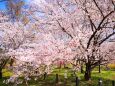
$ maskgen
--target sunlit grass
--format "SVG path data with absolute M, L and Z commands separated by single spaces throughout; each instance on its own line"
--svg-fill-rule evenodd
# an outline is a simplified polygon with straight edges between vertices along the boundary
M 56 83 L 55 78 L 56 80 L 56 74 L 60 75 L 59 76 L 59 85 L 57 86 L 66 86 L 64 85 L 69 86 L 75 86 L 75 76 L 73 74 L 72 70 L 68 69 L 61 68 L 63 69 L 56 68 L 51 74 L 47 76 L 45 80 L 43 80 L 43 75 L 42 77 L 38 77 L 40 78 L 36 81 L 35 82 L 34 77 L 28 82 L 29 84 L 29 86 L 54 86 L 56 85 L 55 81 Z M 106 71 L 101 71 L 101 73 L 97 73 L 99 72 L 95 70 L 95 71 L 92 72 L 92 79 L 89 81 L 84 81 L 84 74 L 82 74 L 79 72 L 78 72 L 75 74 L 79 77 L 80 81 L 80 85 L 78 86 L 98 86 L 98 80 L 100 77 L 103 81 L 103 86 L 112 86 L 111 82 L 113 81 L 111 80 L 115 80 L 115 71 L 110 71 L 112 70 Z M 3 73 L 4 77 L 8 77 L 12 75 L 12 73 L 5 69 L 4 68 Z M 7 85 L 2 83 L 3 80 L 7 78 L 4 78 L 4 79 L 0 81 L 0 86 L 13 86 L 11 85 Z M 64 77 L 64 73 L 67 72 L 67 77 L 69 78 L 65 79 Z M 24 83 L 17 86 L 26 86 L 25 82 L 22 82 Z

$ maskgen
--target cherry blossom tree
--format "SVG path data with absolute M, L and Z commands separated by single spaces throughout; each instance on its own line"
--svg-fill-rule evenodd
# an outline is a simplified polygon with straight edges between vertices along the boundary
M 38 3 L 34 3 L 35 9 L 36 12 L 42 13 L 42 16 L 46 17 L 42 19 L 41 23 L 43 23 L 48 29 L 46 30 L 49 30 L 53 32 L 54 34 L 58 33 L 63 34 L 63 37 L 61 37 L 67 41 L 74 39 L 78 41 L 78 44 L 75 49 L 78 48 L 79 48 L 80 53 L 78 54 L 81 58 L 81 60 L 85 63 L 86 69 L 85 74 L 84 76 L 86 80 L 89 80 L 91 77 L 91 71 L 101 62 L 102 62 L 105 57 L 99 52 L 103 49 L 100 49 L 100 48 L 103 43 L 109 40 L 115 33 L 114 29 L 115 27 L 115 22 L 114 18 L 115 12 L 115 1 L 113 0 L 101 0 L 103 1 L 95 0 L 71 0 L 67 1 L 63 0 L 56 0 L 48 2 L 49 1 L 47 1 Z M 36 17 L 36 21 L 38 19 L 39 21 L 39 17 Z M 40 3 L 41 3 L 43 4 L 41 5 Z M 38 8 L 40 9 L 36 9 L 36 8 Z M 76 54 L 77 56 L 77 53 Z
M 70 48 L 67 46 L 65 46 L 64 42 L 60 40 L 55 39 L 51 34 L 37 34 L 34 39 L 37 39 L 32 42 L 27 42 L 21 45 L 20 48 L 14 50 L 10 50 L 7 54 L 12 57 L 15 57 L 16 61 L 17 60 L 15 65 L 17 65 L 13 67 L 14 71 L 14 75 L 11 77 L 16 76 L 15 78 L 16 80 L 18 76 L 22 75 L 25 77 L 27 79 L 31 76 L 37 74 L 37 76 L 44 74 L 46 71 L 46 73 L 50 73 L 52 70 L 52 65 L 53 65 L 55 61 L 59 60 L 64 59 L 69 61 L 70 60 L 75 56 L 72 55 L 74 55 Z M 43 68 L 41 71 L 41 67 L 44 67 L 44 71 Z M 31 70 L 27 68 L 30 68 L 31 66 Z M 25 75 L 22 74 L 27 74 Z M 26 65 L 26 69 L 25 67 Z M 20 69 L 21 67 L 21 71 Z
M 2 77 L 2 70 L 5 66 L 7 63 L 9 59 L 9 57 L 5 55 L 6 51 L 7 51 L 3 45 L 2 44 L 3 40 L 2 36 L 3 34 L 2 33 L 2 29 L 0 29 L 0 80 Z M 5 22 L 7 22 L 8 21 L 8 17 L 6 16 L 4 12 L 0 12 L 0 26 Z
M 66 60 L 71 61 L 74 59 L 79 59 L 84 62 L 86 68 L 84 76 L 85 79 L 88 80 L 91 78 L 91 71 L 102 62 L 107 57 L 104 57 L 105 51 L 104 53 L 102 48 L 101 48 L 103 43 L 108 41 L 115 33 L 115 19 L 114 21 L 115 15 L 115 4 L 114 0 L 101 0 L 103 1 L 97 0 L 67 0 L 69 1 L 63 0 L 52 0 L 48 1 L 42 0 L 38 2 L 37 0 L 33 0 L 30 6 L 27 10 L 23 10 L 26 12 L 26 16 L 23 21 L 27 21 L 25 25 L 21 23 L 18 21 L 15 22 L 13 26 L 11 22 L 8 22 L 5 26 L 5 24 L 1 25 L 2 28 L 6 28 L 1 30 L 5 33 L 3 37 L 4 40 L 2 41 L 4 45 L 8 48 L 8 55 L 14 57 L 21 62 L 21 61 L 25 63 L 28 61 L 32 66 L 31 62 L 33 61 L 35 67 L 41 67 L 41 65 L 46 65 L 46 69 L 45 71 L 49 72 L 51 66 L 54 61 L 58 59 L 62 59 Z M 30 21 L 28 23 L 28 19 L 29 17 Z M 16 68 L 21 68 L 17 66 Z M 103 52 L 104 54 L 101 53 Z
M 1 72 L 2 70 L 2 69 L 5 65 L 11 58 L 8 56 L 6 56 L 5 53 L 9 52 L 10 49 L 13 49 L 14 50 L 19 48 L 21 44 L 22 45 L 26 39 L 28 39 L 32 40 L 33 35 L 32 34 L 33 34 L 31 31 L 31 33 L 29 31 L 25 31 L 26 28 L 24 27 L 25 25 L 23 23 L 19 22 L 13 22 L 15 23 L 10 22 L 9 16 L 5 13 L 1 12 L 0 15 L 0 22 L 1 20 L 0 25 L 0 40 L 1 38 L 0 43 L 1 46 L 0 47 L 1 47 L 3 51 L 2 54 L 5 54 L 3 55 L 1 55 L 1 59 L 4 59 L 2 60 L 1 61 Z M 29 32 L 29 35 L 26 34 L 28 34 Z
M 5 52 L 5 50 L 1 48 L 0 49 L 0 78 L 1 80 L 3 76 L 2 71 L 3 67 L 4 68 L 7 63 L 9 59 L 9 57 L 4 54 Z
M 2 47 L 6 50 L 5 55 L 15 60 L 15 67 L 13 64 L 11 68 L 13 70 L 13 74 L 15 74 L 8 80 L 6 82 L 12 81 L 12 78 L 16 80 L 13 81 L 16 81 L 17 77 L 25 73 L 23 72 L 28 72 L 23 76 L 27 79 L 28 75 L 32 74 L 37 71 L 38 74 L 40 75 L 44 73 L 45 72 L 49 73 L 51 72 L 51 68 L 53 64 L 56 60 L 62 60 L 60 59 L 67 60 L 71 60 L 74 56 L 73 51 L 72 53 L 71 47 L 64 42 L 64 40 L 62 40 L 59 38 L 54 34 L 53 34 L 49 31 L 42 29 L 42 27 L 38 27 L 37 25 L 40 25 L 40 22 L 32 23 L 31 22 L 26 25 L 25 25 L 19 21 L 13 22 L 7 21 L 9 22 L 2 22 L 0 26 L 1 36 L 1 43 Z M 44 67 L 44 70 L 42 71 L 41 72 L 41 67 Z M 31 68 L 33 70 L 27 69 L 31 67 Z M 22 70 L 19 69 L 22 68 Z M 24 67 L 27 66 L 26 68 Z M 3 16 L 2 17 L 3 19 Z M 26 70 L 28 71 L 25 71 Z

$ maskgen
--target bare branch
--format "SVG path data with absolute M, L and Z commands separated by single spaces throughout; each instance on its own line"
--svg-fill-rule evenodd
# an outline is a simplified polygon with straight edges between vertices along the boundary
M 104 16 L 103 12 L 95 0 L 93 0 L 93 1 L 100 12 L 102 16 L 103 18 Z

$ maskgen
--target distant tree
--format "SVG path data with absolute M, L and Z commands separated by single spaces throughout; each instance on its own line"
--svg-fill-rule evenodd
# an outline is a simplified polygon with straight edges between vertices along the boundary
M 5 55 L 5 49 L 4 51 L 1 47 L 0 50 L 0 78 L 1 80 L 3 76 L 2 71 L 2 70 L 6 65 L 9 59 L 9 57 Z

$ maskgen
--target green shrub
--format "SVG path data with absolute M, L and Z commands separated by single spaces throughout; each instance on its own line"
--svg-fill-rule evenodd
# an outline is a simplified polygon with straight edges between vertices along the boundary
M 108 67 L 112 69 L 115 69 L 115 64 L 108 64 Z

